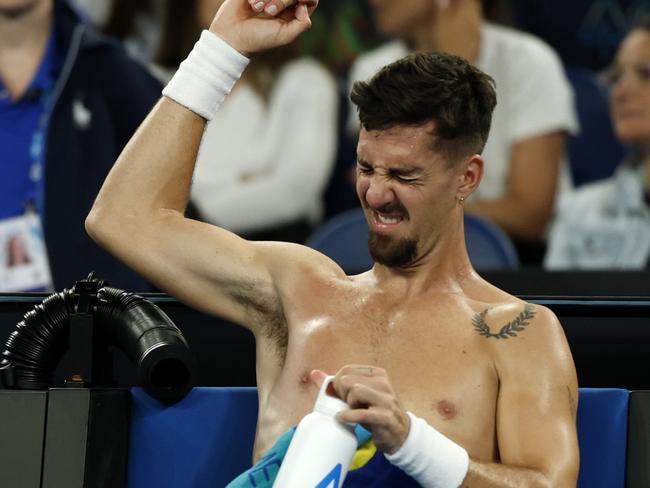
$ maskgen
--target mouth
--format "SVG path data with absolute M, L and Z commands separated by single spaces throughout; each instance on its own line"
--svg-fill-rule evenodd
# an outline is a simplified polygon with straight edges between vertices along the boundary
M 372 210 L 372 223 L 375 231 L 380 231 L 389 232 L 393 230 L 398 227 L 400 223 L 404 221 L 404 213 L 389 212 L 381 212 L 376 210 Z

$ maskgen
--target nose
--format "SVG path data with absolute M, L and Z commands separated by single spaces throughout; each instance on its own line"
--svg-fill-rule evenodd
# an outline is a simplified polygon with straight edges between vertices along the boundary
M 379 209 L 391 203 L 395 200 L 395 196 L 389 182 L 382 178 L 376 176 L 372 178 L 371 177 L 365 193 L 365 200 L 370 207 L 374 209 Z

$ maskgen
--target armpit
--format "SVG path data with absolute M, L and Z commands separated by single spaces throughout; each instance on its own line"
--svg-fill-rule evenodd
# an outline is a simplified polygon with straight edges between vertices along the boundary
M 230 286 L 230 292 L 236 301 L 244 307 L 246 312 L 246 320 L 253 330 L 257 330 L 264 337 L 270 339 L 277 349 L 279 358 L 283 362 L 288 344 L 288 327 L 281 301 L 276 293 L 266 289 L 261 285 L 257 286 L 254 282 Z

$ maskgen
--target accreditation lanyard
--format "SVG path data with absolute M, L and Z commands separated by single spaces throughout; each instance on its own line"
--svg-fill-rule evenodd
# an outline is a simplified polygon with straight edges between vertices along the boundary
M 34 212 L 43 218 L 44 210 L 45 186 L 44 182 L 45 170 L 45 162 L 48 124 L 53 107 L 54 91 L 56 80 L 56 73 L 60 66 L 60 59 L 56 34 L 53 30 L 50 36 L 43 61 L 29 90 L 38 96 L 38 100 L 41 110 L 36 126 L 32 134 L 29 150 L 29 185 L 25 201 L 25 212 Z

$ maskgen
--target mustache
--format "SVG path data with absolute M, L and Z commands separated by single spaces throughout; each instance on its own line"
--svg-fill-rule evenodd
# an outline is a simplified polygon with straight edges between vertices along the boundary
M 364 199 L 364 205 L 367 209 L 381 213 L 400 213 L 405 215 L 409 215 L 406 209 L 400 202 L 391 202 L 382 206 L 378 208 L 372 208 Z

